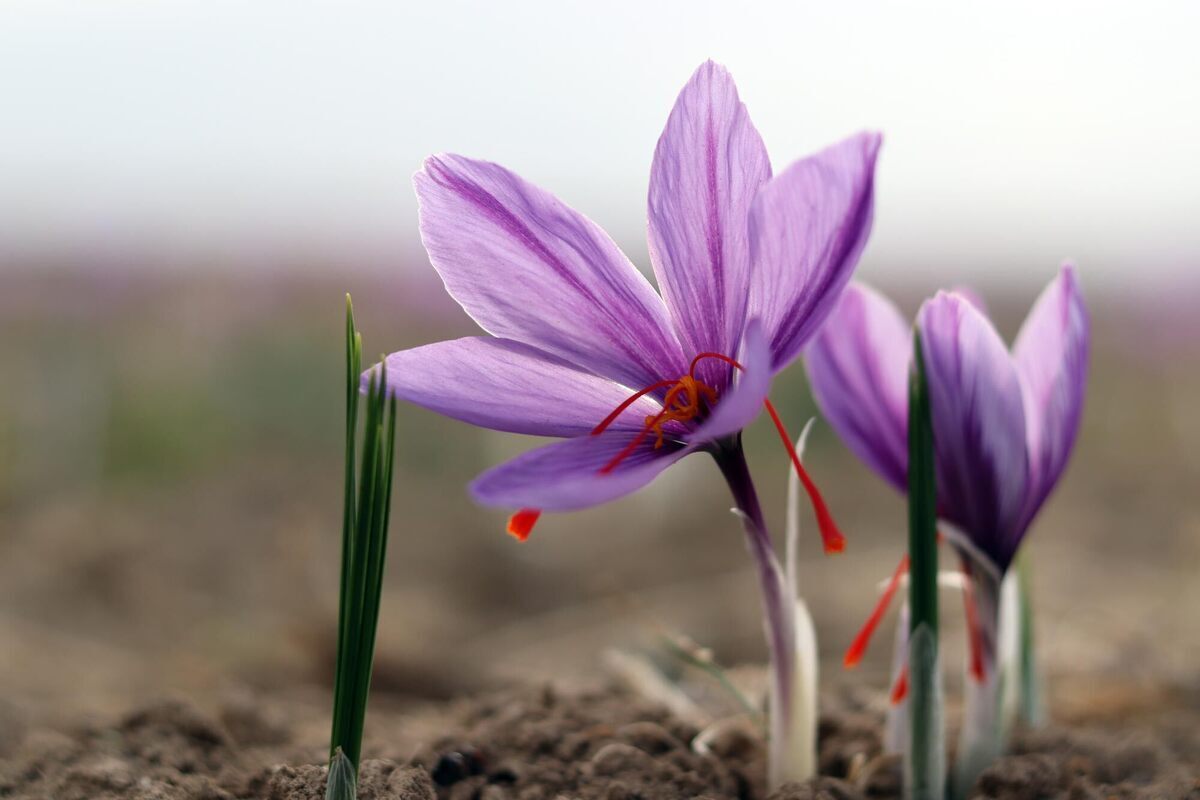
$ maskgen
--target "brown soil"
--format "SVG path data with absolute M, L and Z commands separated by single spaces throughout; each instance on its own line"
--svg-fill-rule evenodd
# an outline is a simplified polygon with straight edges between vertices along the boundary
M 545 686 L 495 691 L 473 699 L 429 708 L 373 708 L 359 797 L 418 800 L 551 800 L 558 798 L 618 800 L 669 800 L 698 797 L 738 800 L 764 797 L 762 741 L 747 720 L 730 719 L 706 733 L 709 752 L 701 756 L 693 746 L 699 727 L 616 687 L 563 692 Z M 117 721 L 23 731 L 18 720 L 2 719 L 5 735 L 0 741 L 0 797 L 69 800 L 230 800 L 234 798 L 313 800 L 324 797 L 325 769 L 322 763 L 324 720 L 315 697 L 287 701 L 243 696 L 217 705 L 211 715 L 183 702 L 166 701 L 140 708 Z M 1200 798 L 1200 730 L 1195 713 L 1181 713 L 1131 731 L 1079 728 L 1022 732 L 1016 739 L 1012 753 L 981 776 L 974 797 L 1004 800 L 1115 798 Z M 770 796 L 775 800 L 898 798 L 901 770 L 897 757 L 881 754 L 879 698 L 844 693 L 827 699 L 820 730 L 820 778 L 804 786 L 789 785 Z

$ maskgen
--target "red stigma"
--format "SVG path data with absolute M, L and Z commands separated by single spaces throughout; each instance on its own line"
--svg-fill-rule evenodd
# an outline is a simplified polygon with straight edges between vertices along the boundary
M 772 420 L 789 455 L 799 478 L 807 493 L 814 508 L 826 554 L 841 553 L 845 548 L 845 539 L 839 530 L 820 492 L 804 468 L 792 442 L 792 440 L 772 403 L 768 400 L 764 400 L 765 407 Z
M 902 667 L 900 672 L 890 694 L 890 701 L 892 705 L 898 705 L 906 699 L 908 692 L 909 685 L 908 674 L 908 666 L 906 662 Z
M 854 668 L 859 664 L 869 645 L 871 638 L 881 622 L 897 591 L 903 576 L 908 571 L 909 557 L 905 555 L 895 569 L 884 591 L 880 596 L 874 609 L 846 652 L 843 661 L 845 668 Z
M 541 509 L 524 508 L 517 511 L 509 518 L 506 529 L 508 533 L 521 542 L 526 541 L 541 515 Z

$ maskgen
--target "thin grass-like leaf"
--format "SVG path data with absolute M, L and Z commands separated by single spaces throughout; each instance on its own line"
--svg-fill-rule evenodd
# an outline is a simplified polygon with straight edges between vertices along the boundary
M 366 381 L 365 413 L 359 426 L 360 383 L 362 342 L 354 323 L 352 306 L 347 295 L 346 354 L 346 434 L 342 556 L 339 602 L 339 621 L 334 686 L 334 704 L 330 746 L 331 760 L 327 797 L 353 797 L 355 777 L 361 758 L 361 747 L 379 615 L 390 514 L 391 487 L 393 481 L 396 401 L 387 397 L 386 370 L 383 366 Z
M 920 333 L 914 333 L 913 366 L 910 376 L 908 436 L 909 456 L 909 631 L 909 718 L 912 727 L 905 773 L 906 796 L 912 800 L 943 800 L 945 788 L 945 751 L 941 709 L 941 688 L 939 662 L 937 517 L 933 430 Z

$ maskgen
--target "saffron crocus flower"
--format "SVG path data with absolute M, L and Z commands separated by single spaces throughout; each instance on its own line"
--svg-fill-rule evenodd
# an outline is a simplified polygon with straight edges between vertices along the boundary
M 648 222 L 651 260 L 661 296 L 599 227 L 543 190 L 495 164 L 452 155 L 431 156 L 415 177 L 423 242 L 449 293 L 489 335 L 443 342 L 392 354 L 386 359 L 390 389 L 400 397 L 465 422 L 497 430 L 562 438 L 483 473 L 470 487 L 482 504 L 519 509 L 510 520 L 510 533 L 525 538 L 542 510 L 571 512 L 630 494 L 691 452 L 706 452 L 715 457 L 747 522 L 763 585 L 774 657 L 788 659 L 790 602 L 783 602 L 781 578 L 744 459 L 738 434 L 766 404 L 789 450 L 792 443 L 766 399 L 773 375 L 793 361 L 837 301 L 867 240 L 873 213 L 873 173 L 880 137 L 870 132 L 854 136 L 773 175 L 765 149 L 727 71 L 710 61 L 697 70 L 679 95 L 654 154 L 650 177 Z M 827 549 L 840 550 L 843 540 L 798 459 L 793 462 L 812 498 Z
M 962 792 L 999 741 L 997 678 L 1002 581 L 1035 517 L 1063 473 L 1079 428 L 1085 391 L 1089 342 L 1089 319 L 1073 266 L 1066 265 L 1035 302 L 1010 352 L 989 321 L 978 299 L 966 292 L 942 292 L 922 306 L 917 321 L 923 347 L 933 422 L 939 516 L 949 524 L 942 529 L 962 556 L 970 647 L 967 715 L 957 791 Z M 908 324 L 888 300 L 863 285 L 849 285 L 826 325 L 807 348 L 806 359 L 812 390 L 822 411 L 856 455 L 903 492 L 907 473 L 907 377 L 911 355 Z M 883 611 L 878 607 L 846 656 L 848 666 L 856 663 Z
M 1064 471 L 1079 428 L 1086 383 L 1090 323 L 1073 266 L 1065 265 L 1033 306 L 1010 352 L 984 313 L 980 300 L 965 292 L 942 292 L 922 306 L 917 321 L 927 359 L 937 460 L 939 515 L 965 534 L 965 542 L 998 573 L 1007 571 L 1027 530 Z M 853 452 L 895 487 L 904 492 L 907 472 L 907 376 L 911 358 L 909 325 L 891 302 L 868 287 L 856 283 L 848 286 L 826 325 L 807 348 L 806 363 L 813 393 L 822 412 Z

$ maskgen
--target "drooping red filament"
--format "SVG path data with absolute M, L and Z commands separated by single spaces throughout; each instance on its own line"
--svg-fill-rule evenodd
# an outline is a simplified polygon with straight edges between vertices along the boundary
M 524 508 L 517 511 L 509 518 L 507 525 L 507 532 L 520 541 L 524 542 L 529 537 L 541 514 L 541 509 Z
M 908 675 L 908 666 L 906 662 L 902 667 L 900 672 L 890 694 L 890 701 L 892 705 L 897 705 L 904 701 L 907 695 L 909 686 Z
M 820 533 L 822 537 L 825 551 L 829 554 L 842 552 L 845 548 L 845 539 L 837 527 L 821 494 L 803 466 L 794 446 L 791 438 L 773 405 L 769 400 L 764 400 L 764 404 L 792 461 L 794 467 L 801 482 L 809 496 L 816 514 Z
M 859 664 L 869 645 L 871 638 L 882 620 L 892 601 L 909 566 L 909 558 L 906 554 L 898 564 L 872 612 L 846 652 L 843 663 L 846 668 L 854 668 Z
M 970 674 L 977 682 L 982 683 L 985 677 L 983 658 L 983 650 L 982 631 L 979 620 L 977 607 L 971 582 L 972 578 L 969 572 L 964 573 L 963 591 L 965 618 L 968 637 L 969 657 L 969 668 Z

